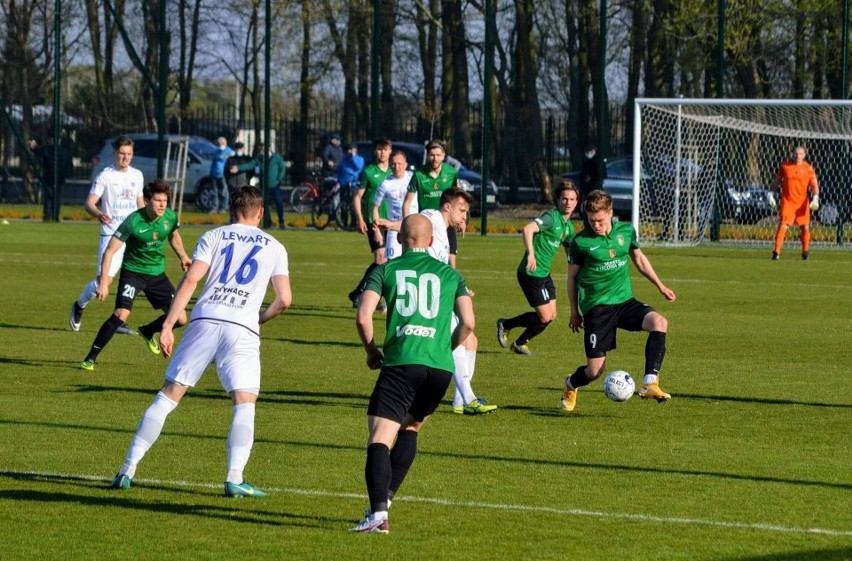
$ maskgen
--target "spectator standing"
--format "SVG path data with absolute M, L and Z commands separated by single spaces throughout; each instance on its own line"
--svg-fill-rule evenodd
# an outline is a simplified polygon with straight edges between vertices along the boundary
M 282 157 L 270 147 L 267 151 L 269 155 L 268 168 L 268 176 L 263 178 L 263 159 L 264 143 L 259 143 L 257 155 L 247 162 L 230 168 L 232 174 L 248 171 L 255 171 L 259 176 L 266 194 L 270 195 L 275 205 L 278 219 L 278 228 L 282 230 L 286 228 L 284 217 L 283 193 L 279 186 L 286 174 L 286 164 Z
M 322 174 L 324 179 L 336 179 L 338 168 L 344 156 L 343 149 L 341 145 L 341 136 L 337 133 L 332 133 L 329 139 L 329 142 L 324 149 L 322 155 Z
M 580 181 L 580 204 L 584 203 L 590 192 L 596 189 L 600 189 L 602 180 L 606 175 L 605 169 L 602 177 L 600 173 L 600 160 L 595 145 L 589 145 L 585 152 L 583 161 L 581 166 Z
M 217 140 L 217 150 L 213 153 L 211 165 L 209 174 L 214 186 L 214 190 L 216 197 L 212 206 L 211 212 L 226 212 L 229 207 L 229 193 L 227 184 L 225 178 L 225 166 L 230 157 L 236 153 L 227 145 L 227 138 L 219 136 Z

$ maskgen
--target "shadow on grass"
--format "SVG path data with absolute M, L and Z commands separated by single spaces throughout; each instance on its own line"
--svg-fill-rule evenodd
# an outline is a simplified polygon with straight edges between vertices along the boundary
M 313 347 L 320 346 L 342 347 L 349 348 L 362 349 L 363 345 L 359 342 L 349 342 L 326 340 L 307 340 L 279 337 L 265 337 L 262 339 L 269 341 L 275 341 Z
M 369 395 L 328 392 L 284 391 L 262 391 L 258 399 L 259 404 L 272 403 L 291 405 L 328 406 L 365 409 L 369 399 Z M 74 392 L 85 393 L 125 393 L 149 395 L 153 398 L 159 388 L 146 388 L 88 385 L 73 385 Z M 199 390 L 191 389 L 183 399 L 185 401 L 195 399 L 218 400 L 225 400 L 230 401 L 231 397 L 222 390 Z
M 66 325 L 62 327 L 53 327 L 42 325 L 11 324 L 7 323 L 0 323 L 0 328 L 17 329 L 24 329 L 45 331 L 62 332 L 68 332 L 70 331 Z
M 133 491 L 122 491 L 121 495 L 112 497 L 103 497 L 84 494 L 60 493 L 29 490 L 9 490 L 0 492 L 0 500 L 46 503 L 69 503 L 77 505 L 97 507 L 114 507 L 168 514 L 186 515 L 199 517 L 273 526 L 287 526 L 328 529 L 332 524 L 336 525 L 347 521 L 261 510 L 247 510 L 204 504 L 184 504 L 154 500 L 144 500 L 126 497 Z M 222 497 L 222 500 L 233 500 Z M 325 523 L 316 523 L 317 520 Z M 43 479 L 42 475 L 37 479 Z
M 847 561 L 852 559 L 852 548 L 846 547 L 847 548 L 825 549 L 800 551 L 793 553 L 782 553 L 765 555 L 731 558 L 731 561 L 799 561 L 807 559 L 813 561 Z
M 819 481 L 726 472 L 652 467 L 533 458 L 514 457 L 419 450 L 417 455 L 460 460 L 488 461 L 525 466 L 538 466 L 591 469 L 595 470 L 646 474 L 661 474 L 694 477 L 710 477 L 725 480 L 780 484 L 848 490 L 852 489 L 852 483 Z M 134 434 L 134 430 L 126 429 L 34 421 L 4 420 L 0 418 L 0 425 L 13 425 L 117 433 Z M 363 451 L 365 447 L 358 445 L 340 444 L 256 438 L 255 442 L 275 445 L 311 448 L 322 450 Z M 218 440 L 225 440 L 226 434 L 210 435 L 206 434 L 178 433 L 163 431 L 162 435 L 176 437 Z
M 742 396 L 730 396 L 699 394 L 690 394 L 678 393 L 673 395 L 673 401 L 678 400 L 686 400 L 691 399 L 695 400 L 735 402 L 760 404 L 771 405 L 788 405 L 831 408 L 852 409 L 852 404 L 799 401 L 773 398 L 766 398 Z M 561 388 L 539 386 L 535 389 L 542 391 L 553 392 L 561 391 Z M 596 392 L 603 394 L 602 390 L 586 390 L 586 393 Z

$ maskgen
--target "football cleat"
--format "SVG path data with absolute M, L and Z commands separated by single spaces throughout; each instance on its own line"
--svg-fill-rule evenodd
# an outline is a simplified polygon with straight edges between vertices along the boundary
M 80 363 L 80 368 L 86 370 L 90 371 L 94 371 L 95 369 L 95 361 L 90 359 L 86 359 Z
M 149 336 L 144 333 L 144 326 L 140 326 L 138 329 L 138 334 L 146 341 L 147 347 L 149 351 L 156 355 L 161 354 L 161 350 L 158 342 L 153 334 Z
M 771 260 L 779 260 L 780 258 L 780 254 L 777 252 L 773 251 L 772 254 Z
M 384 300 L 383 298 L 378 304 L 376 310 L 384 315 L 387 315 L 387 305 Z
M 561 406 L 564 411 L 569 412 L 573 411 L 575 409 L 578 390 L 569 387 L 566 380 L 562 396 L 561 402 Z
M 453 413 L 459 415 L 465 414 L 464 413 L 464 406 L 453 406 Z
M 357 308 L 359 307 L 359 303 L 360 293 L 356 290 L 352 290 L 348 295 L 349 300 L 351 301 L 352 305 L 353 308 Z
M 364 518 L 354 527 L 349 530 L 350 532 L 365 533 L 372 533 L 389 534 L 389 519 L 374 519 L 373 515 L 369 515 Z
M 671 395 L 661 390 L 658 384 L 655 383 L 651 384 L 645 384 L 638 393 L 642 399 L 654 399 L 661 403 L 671 399 Z
M 135 331 L 129 328 L 125 325 L 121 325 L 123 326 L 118 327 L 116 331 L 117 335 L 118 334 L 135 336 L 139 334 Z
M 69 325 L 73 331 L 78 332 L 81 327 L 82 317 L 84 309 L 77 304 L 76 300 L 72 305 L 71 312 L 69 316 Z
M 463 407 L 463 414 L 468 415 L 480 415 L 492 413 L 498 408 L 494 405 L 488 405 L 485 399 L 481 398 L 477 398 Z
M 225 482 L 224 490 L 225 496 L 237 498 L 248 497 L 265 497 L 267 494 L 249 484 L 248 482 L 244 481 L 239 484 L 234 484 L 229 482 Z
M 120 489 L 125 490 L 130 489 L 132 483 L 132 479 L 126 475 L 120 473 L 117 474 L 112 482 L 111 487 L 114 489 Z
M 534 353 L 531 352 L 526 344 L 522 345 L 518 345 L 515 341 L 511 345 L 511 350 L 518 354 L 523 355 L 530 356 Z
M 804 251 L 801 255 L 802 260 L 807 261 L 809 260 L 809 253 L 808 251 Z
M 498 344 L 503 348 L 508 348 L 508 342 L 507 337 L 509 332 L 504 327 L 503 322 L 506 321 L 502 318 L 497 320 L 497 336 Z

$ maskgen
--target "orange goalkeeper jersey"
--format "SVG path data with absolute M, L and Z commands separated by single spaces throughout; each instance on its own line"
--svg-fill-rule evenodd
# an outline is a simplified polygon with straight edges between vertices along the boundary
M 815 187 L 817 185 L 815 173 L 813 168 L 810 163 L 804 162 L 798 164 L 792 161 L 782 163 L 776 177 L 781 181 L 782 191 L 782 203 L 786 202 L 792 205 L 797 206 L 802 205 L 807 199 L 809 186 Z

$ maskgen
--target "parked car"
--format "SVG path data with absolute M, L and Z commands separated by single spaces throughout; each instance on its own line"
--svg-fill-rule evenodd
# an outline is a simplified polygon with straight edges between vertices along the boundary
M 769 202 L 769 190 L 763 187 L 751 185 L 741 186 L 729 179 L 724 181 L 720 205 L 721 219 L 747 224 L 755 223 L 773 214 Z M 601 188 L 612 195 L 614 212 L 621 220 L 632 220 L 633 189 L 633 156 L 609 158 L 605 162 L 607 174 Z M 674 188 L 676 167 L 672 162 L 661 160 L 654 165 L 655 173 L 651 173 L 646 166 L 643 170 L 643 188 L 647 196 L 647 208 L 652 216 L 667 219 L 666 207 L 671 205 L 674 198 Z M 682 185 L 685 177 L 691 177 L 696 183 L 713 180 L 703 177 L 704 167 L 684 159 L 680 167 Z M 700 202 L 707 216 L 711 216 L 712 202 L 711 192 L 705 189 L 701 192 L 709 196 L 700 196 Z M 579 185 L 579 172 L 572 172 L 561 175 L 572 180 Z
M 458 169 L 458 183 L 461 188 L 471 193 L 474 199 L 470 214 L 478 215 L 480 211 L 480 203 L 482 180 L 481 175 L 468 168 L 447 154 L 445 164 L 452 165 Z M 425 145 L 415 143 L 393 142 L 393 149 L 403 151 L 406 155 L 410 171 L 423 165 L 426 161 Z M 365 166 L 374 162 L 374 154 L 371 142 L 357 142 L 358 152 L 365 160 Z M 498 189 L 494 182 L 490 181 L 486 200 L 488 209 L 498 208 Z
M 206 139 L 195 136 L 189 136 L 189 142 L 185 183 L 184 200 L 194 200 L 197 207 L 204 211 L 211 210 L 214 191 L 213 185 L 209 177 L 212 157 L 218 147 Z M 134 141 L 134 155 L 131 165 L 141 171 L 146 182 L 156 179 L 157 175 L 158 147 L 158 135 L 147 133 L 131 133 L 125 135 Z M 105 167 L 114 163 L 112 143 L 115 139 L 109 138 L 100 152 L 92 159 L 93 169 L 92 178 L 96 177 Z M 179 135 L 165 135 L 166 141 Z

